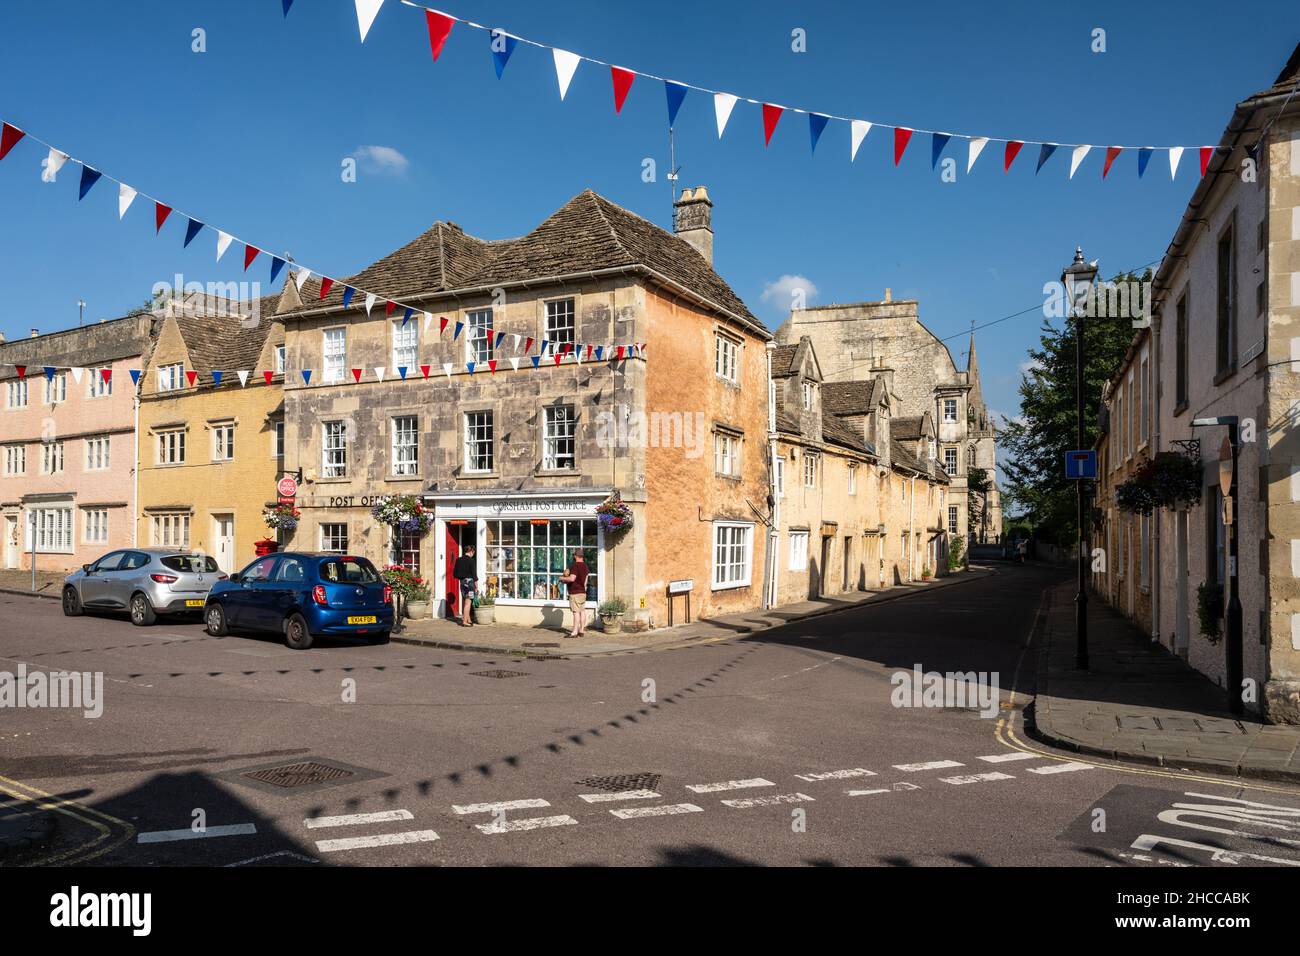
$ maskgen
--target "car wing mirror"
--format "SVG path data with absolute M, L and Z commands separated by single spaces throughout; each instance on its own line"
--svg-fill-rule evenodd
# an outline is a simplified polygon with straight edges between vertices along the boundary
M 82 567 L 83 572 L 87 574 L 91 574 L 95 572 L 90 564 L 83 564 Z
M 241 575 L 238 573 L 234 573 L 229 576 L 228 580 L 233 583 L 239 583 L 241 580 Z

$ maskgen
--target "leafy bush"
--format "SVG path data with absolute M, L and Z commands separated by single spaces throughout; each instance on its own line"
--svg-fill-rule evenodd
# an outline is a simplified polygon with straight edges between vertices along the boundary
M 1221 635 L 1220 625 L 1224 612 L 1224 593 L 1221 585 L 1201 584 L 1197 590 L 1197 609 L 1200 632 L 1213 643 L 1218 641 Z
M 963 565 L 963 557 L 965 545 L 963 538 L 957 536 L 952 539 L 950 543 L 948 557 L 948 570 L 953 571 L 960 570 Z
M 626 602 L 620 597 L 614 597 L 607 600 L 600 605 L 598 611 L 599 615 L 606 616 L 620 615 L 625 613 L 627 609 Z
M 392 588 L 393 592 L 401 595 L 408 601 L 427 601 L 431 592 L 426 581 L 404 565 L 395 564 L 386 566 L 382 573 L 383 580 Z
M 1162 452 L 1137 466 L 1134 475 L 1116 488 L 1115 496 L 1117 507 L 1126 512 L 1148 516 L 1157 508 L 1172 508 L 1181 504 L 1192 505 L 1200 502 L 1202 489 L 1202 468 L 1198 460 L 1177 452 Z

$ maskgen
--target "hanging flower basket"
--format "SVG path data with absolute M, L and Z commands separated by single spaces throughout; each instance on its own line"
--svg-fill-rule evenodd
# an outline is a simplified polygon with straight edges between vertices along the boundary
M 295 530 L 301 517 L 301 512 L 292 505 L 286 504 L 281 504 L 263 513 L 263 520 L 269 528 L 278 530 L 291 531 Z
M 620 534 L 631 528 L 633 521 L 631 509 L 622 499 L 619 492 L 615 492 L 596 508 L 597 522 L 606 534 Z
M 433 513 L 425 508 L 416 496 L 410 495 L 384 497 L 372 507 L 372 516 L 382 524 L 388 525 L 401 532 L 422 534 L 428 531 L 433 522 Z
M 1116 487 L 1115 498 L 1117 507 L 1124 512 L 1148 516 L 1157 508 L 1173 508 L 1198 504 L 1201 498 L 1203 476 L 1199 461 L 1187 455 L 1174 452 L 1162 452 L 1138 466 L 1133 476 Z

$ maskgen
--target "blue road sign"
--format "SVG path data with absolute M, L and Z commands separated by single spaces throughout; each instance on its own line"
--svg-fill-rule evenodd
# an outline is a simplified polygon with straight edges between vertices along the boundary
M 1066 465 L 1066 478 L 1071 479 L 1097 479 L 1097 460 L 1095 450 L 1072 450 L 1065 453 Z

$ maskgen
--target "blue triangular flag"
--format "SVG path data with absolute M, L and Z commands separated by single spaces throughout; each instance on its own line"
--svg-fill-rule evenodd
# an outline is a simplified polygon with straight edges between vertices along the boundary
M 287 15 L 293 3 L 293 0 L 282 0 L 282 4 L 284 16 L 287 18 Z
M 597 360 L 600 361 L 603 357 L 603 346 L 597 346 L 595 351 Z
M 809 113 L 811 149 L 814 154 L 819 139 L 828 121 L 829 117 L 823 114 Z
M 274 283 L 279 273 L 285 264 L 285 259 L 278 257 L 273 257 L 270 275 L 270 282 Z
M 1040 147 L 1040 151 L 1035 172 L 1036 174 L 1043 166 L 1056 150 L 1058 146 L 1057 144 L 1043 143 Z
M 55 367 L 48 366 L 44 366 L 43 369 L 46 379 L 52 382 L 56 371 Z
M 670 128 L 674 126 L 676 117 L 688 90 L 686 86 L 680 83 L 665 80 L 665 87 Z
M 467 362 L 466 365 L 469 374 L 472 375 L 474 372 L 475 366 L 475 362 Z
M 503 340 L 506 334 L 505 332 L 501 332 L 499 331 L 496 335 L 494 345 L 494 349 L 500 349 Z
M 409 321 L 413 313 L 413 309 L 410 307 L 406 307 L 403 318 L 401 327 L 404 328 Z
M 190 218 L 187 225 L 183 247 L 187 247 L 205 225 L 200 221 Z
M 1153 148 L 1139 148 L 1138 153 L 1138 173 L 1140 179 L 1142 177 L 1153 152 Z
M 453 340 L 457 339 L 463 327 L 463 323 L 458 321 L 455 325 Z
M 543 339 L 540 345 L 539 355 L 545 355 L 550 345 L 550 344 L 547 340 Z
M 312 370 L 308 369 L 302 369 L 301 372 L 304 382 L 304 383 L 309 385 L 312 372 Z
M 90 167 L 83 165 L 80 182 L 79 197 L 79 201 L 84 198 L 89 191 L 101 177 L 102 173 Z
M 397 370 L 401 379 L 405 380 L 408 370 L 406 366 L 399 366 Z
M 344 307 L 348 306 L 356 290 L 350 286 L 345 286 L 342 299 Z
M 210 374 L 213 380 L 215 386 L 219 386 L 220 385 L 223 373 L 221 370 L 212 370 Z
M 138 385 L 142 372 L 140 369 L 130 369 L 129 371 L 134 385 Z
M 539 355 L 532 355 L 530 357 L 532 364 L 535 369 L 539 367 L 540 357 Z
M 937 163 L 944 149 L 951 138 L 950 134 L 936 132 L 932 134 L 932 171 L 937 167 Z
M 490 35 L 490 42 L 496 73 L 499 80 L 502 76 L 506 65 L 517 43 L 516 38 L 498 29 L 493 29 Z

